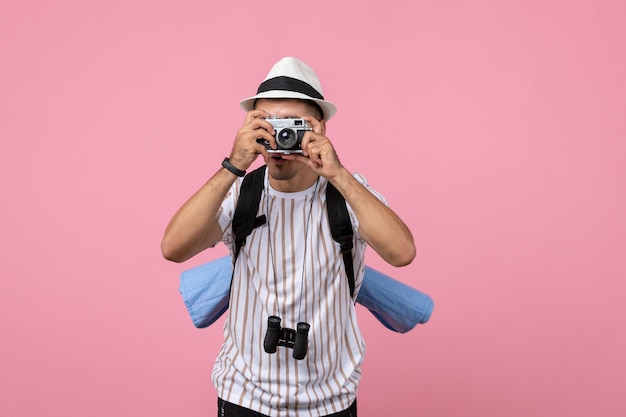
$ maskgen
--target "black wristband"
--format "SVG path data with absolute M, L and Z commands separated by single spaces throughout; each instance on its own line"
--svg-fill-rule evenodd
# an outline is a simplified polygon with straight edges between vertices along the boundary
M 239 177 L 241 177 L 245 176 L 246 172 L 241 170 L 237 168 L 232 164 L 230 162 L 228 157 L 225 157 L 222 163 L 222 166 L 233 174 Z

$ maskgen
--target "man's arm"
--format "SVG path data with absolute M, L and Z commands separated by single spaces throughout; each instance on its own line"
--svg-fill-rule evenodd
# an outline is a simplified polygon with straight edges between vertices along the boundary
M 351 173 L 342 167 L 338 174 L 330 180 L 350 205 L 359 222 L 359 234 L 385 261 L 394 266 L 405 266 L 412 262 L 416 255 L 416 251 L 412 234 L 405 224 L 394 211 L 383 203 L 364 186 L 354 178 Z
M 354 177 L 340 162 L 335 150 L 330 141 L 325 135 L 324 125 L 310 117 L 304 117 L 312 126 L 314 131 L 305 133 L 302 143 L 303 155 L 289 155 L 285 158 L 297 160 L 307 165 L 317 174 L 324 177 L 334 185 L 350 205 L 359 222 L 359 234 L 385 261 L 394 266 L 405 266 L 412 262 L 415 257 L 416 251 L 412 234 L 408 228 L 398 216 L 360 183 Z
M 167 226 L 161 245 L 162 254 L 166 259 L 176 262 L 184 262 L 204 250 L 215 245 L 222 237 L 223 233 L 217 219 L 217 215 L 223 201 L 229 190 L 238 177 L 226 169 L 222 168 L 177 211 Z M 247 170 L 259 155 L 267 155 L 265 147 L 257 142 L 256 138 L 263 138 L 267 140 L 275 147 L 275 142 L 271 125 L 261 118 L 269 116 L 264 111 L 255 110 L 248 112 L 244 123 L 237 133 L 230 157 L 231 164 L 243 171 Z
M 204 250 L 215 245 L 222 238 L 222 231 L 216 217 L 222 203 L 230 188 L 237 178 L 234 174 L 222 168 L 189 199 L 175 214 L 167 226 L 161 245 L 162 254 L 167 259 L 174 262 L 184 262 Z

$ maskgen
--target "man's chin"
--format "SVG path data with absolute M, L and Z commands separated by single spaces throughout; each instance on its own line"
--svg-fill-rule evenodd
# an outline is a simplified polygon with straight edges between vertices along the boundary
M 268 171 L 269 175 L 272 179 L 281 181 L 293 179 L 298 172 L 292 168 L 292 162 L 281 158 L 271 157 L 268 163 Z

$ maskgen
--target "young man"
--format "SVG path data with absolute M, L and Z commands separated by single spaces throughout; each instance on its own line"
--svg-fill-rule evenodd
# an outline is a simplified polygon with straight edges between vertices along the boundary
M 383 198 L 370 188 L 363 177 L 351 174 L 341 163 L 326 133 L 326 123 L 336 112 L 335 106 L 324 99 L 320 83 L 314 71 L 302 61 L 287 56 L 275 64 L 253 97 L 242 100 L 241 105 L 247 113 L 243 126 L 239 129 L 230 155 L 211 179 L 180 208 L 168 225 L 162 243 L 162 253 L 169 261 L 182 262 L 223 240 L 234 252 L 232 218 L 239 195 L 241 178 L 257 157 L 262 156 L 267 166 L 258 214 L 266 215 L 266 223 L 253 231 L 239 253 L 234 269 L 229 310 L 224 329 L 224 342 L 215 364 L 213 376 L 219 399 L 219 416 L 356 416 L 356 398 L 365 346 L 357 324 L 354 302 L 363 277 L 365 248 L 368 244 L 386 261 L 395 266 L 408 265 L 416 255 L 413 237 L 404 223 L 386 204 Z M 327 183 L 332 184 L 346 200 L 354 230 L 353 264 L 356 292 L 351 294 L 341 253 L 331 236 L 325 201 Z M 276 132 L 269 118 L 302 118 L 310 128 L 301 139 L 301 153 L 274 152 L 277 147 Z M 298 348 L 281 344 L 267 347 L 269 317 L 280 318 L 279 333 L 286 329 L 293 335 L 302 323 L 309 327 L 308 335 Z

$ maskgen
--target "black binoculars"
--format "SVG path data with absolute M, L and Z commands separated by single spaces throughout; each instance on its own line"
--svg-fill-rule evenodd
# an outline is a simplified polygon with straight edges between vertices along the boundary
M 264 340 L 264 349 L 266 353 L 272 354 L 276 352 L 278 346 L 288 347 L 293 349 L 293 358 L 297 360 L 301 360 L 305 358 L 308 348 L 308 334 L 310 327 L 309 323 L 301 322 L 297 323 L 296 330 L 281 327 L 281 318 L 276 316 L 270 316 L 268 319 L 268 326 Z

